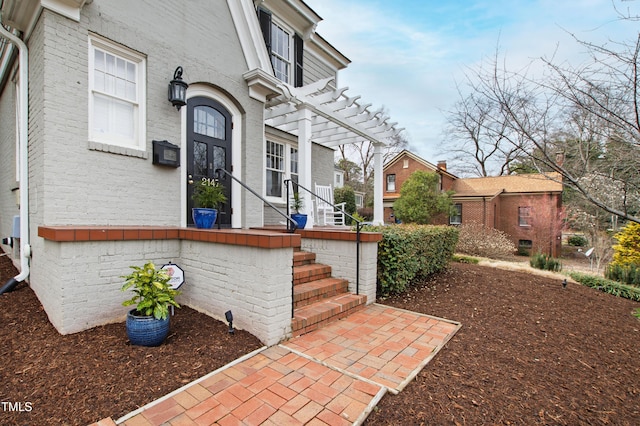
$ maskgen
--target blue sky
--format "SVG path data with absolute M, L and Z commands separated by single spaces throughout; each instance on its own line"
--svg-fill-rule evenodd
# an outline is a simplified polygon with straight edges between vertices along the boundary
M 635 40 L 640 28 L 640 22 L 619 22 L 611 0 L 402 0 L 393 1 L 373 0 L 306 0 L 307 4 L 324 19 L 317 27 L 317 31 L 352 61 L 349 67 L 339 73 L 339 87 L 349 87 L 349 96 L 362 95 L 361 103 L 373 103 L 373 108 L 386 107 L 393 122 L 406 129 L 412 150 L 432 163 L 447 158 L 443 150 L 445 114 L 459 98 L 455 83 L 464 83 L 464 73 L 494 55 L 497 47 L 511 70 L 519 69 L 538 57 L 556 54 L 556 58 L 576 65 L 585 58 L 580 57 L 584 49 L 575 43 L 569 33 L 583 40 L 602 43 L 610 39 L 618 41 Z M 614 0 L 616 5 L 640 14 L 640 0 Z

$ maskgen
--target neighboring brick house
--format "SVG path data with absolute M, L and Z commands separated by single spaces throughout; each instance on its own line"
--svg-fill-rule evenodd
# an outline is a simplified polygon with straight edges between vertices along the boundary
M 561 251 L 561 233 L 562 189 L 561 176 L 555 173 L 546 175 L 536 174 L 517 175 L 477 178 L 459 178 L 446 171 L 446 163 L 441 162 L 436 166 L 407 151 L 403 151 L 384 166 L 386 188 L 384 200 L 386 222 L 393 222 L 392 211 L 392 203 L 398 198 L 402 183 L 416 170 L 426 170 L 440 174 L 441 190 L 454 190 L 453 201 L 457 214 L 452 216 L 448 220 L 438 219 L 433 222 L 440 224 L 448 223 L 454 225 L 479 223 L 507 233 L 518 248 L 527 251 L 539 251 L 559 257 Z
M 452 189 L 453 183 L 457 177 L 446 171 L 446 163 L 441 163 L 435 165 L 423 159 L 407 150 L 403 150 L 384 165 L 384 186 L 383 191 L 384 219 L 385 223 L 395 223 L 395 217 L 393 211 L 393 204 L 400 195 L 400 189 L 404 181 L 414 172 L 419 170 L 438 173 L 440 180 L 440 190 L 446 191 Z

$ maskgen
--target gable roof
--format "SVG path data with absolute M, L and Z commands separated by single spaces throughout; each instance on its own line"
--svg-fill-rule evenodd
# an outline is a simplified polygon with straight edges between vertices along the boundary
M 471 196 L 494 196 L 501 193 L 537 193 L 562 192 L 563 186 L 561 182 L 561 175 L 557 173 L 548 173 L 547 175 L 539 174 L 527 174 L 477 178 L 470 178 L 458 179 L 453 183 L 454 197 Z
M 405 149 L 404 149 L 385 164 L 382 171 L 387 170 L 387 169 L 397 163 L 406 156 L 421 164 L 432 171 L 441 173 L 449 176 L 453 178 L 453 179 L 457 179 L 457 177 L 449 172 L 435 165 L 413 153 Z

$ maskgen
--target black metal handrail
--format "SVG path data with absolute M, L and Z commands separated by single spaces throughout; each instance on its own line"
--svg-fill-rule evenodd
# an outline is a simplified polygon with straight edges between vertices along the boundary
M 215 170 L 216 176 L 219 176 L 219 173 L 222 172 L 241 185 L 242 187 L 250 192 L 261 200 L 266 204 L 273 209 L 279 214 L 283 216 L 287 221 L 287 228 L 288 232 L 293 233 L 297 228 L 297 222 L 290 216 L 288 211 L 287 214 L 284 213 L 274 205 L 260 195 L 259 194 L 237 178 L 231 173 L 224 169 L 220 168 Z
M 334 208 L 334 210 L 338 210 L 348 217 L 356 223 L 356 294 L 359 295 L 360 267 L 360 257 L 361 229 L 363 225 L 363 222 L 345 211 L 345 210 L 319 196 L 307 188 L 297 182 L 293 182 L 296 188 L 301 188 L 316 198 L 326 203 Z M 287 191 L 287 216 L 290 212 L 290 196 L 289 185 L 292 181 L 286 178 L 285 183 Z

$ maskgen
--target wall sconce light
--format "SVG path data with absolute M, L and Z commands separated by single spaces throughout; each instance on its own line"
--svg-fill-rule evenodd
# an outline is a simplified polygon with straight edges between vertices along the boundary
M 183 67 L 179 66 L 175 69 L 173 80 L 169 83 L 168 92 L 168 99 L 179 111 L 182 106 L 186 105 L 186 89 L 188 88 L 188 84 L 182 80 Z

